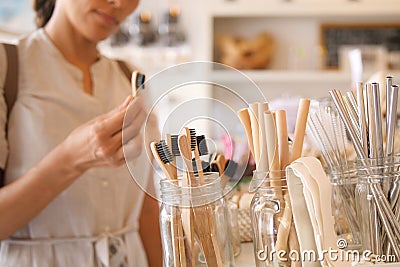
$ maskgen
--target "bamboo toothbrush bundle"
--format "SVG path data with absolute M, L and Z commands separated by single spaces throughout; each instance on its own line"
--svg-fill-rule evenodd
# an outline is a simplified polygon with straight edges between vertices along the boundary
M 223 267 L 223 260 L 217 238 L 217 228 L 212 208 L 212 204 L 207 204 L 199 206 L 187 198 L 182 204 L 187 208 L 174 207 L 171 216 L 171 232 L 173 235 L 172 243 L 174 266 L 189 266 L 194 267 L 197 257 L 194 242 L 195 237 L 201 247 L 207 264 L 209 266 Z M 172 181 L 177 180 L 176 156 L 181 156 L 185 167 L 180 186 L 189 192 L 193 190 L 200 190 L 206 183 L 200 159 L 200 155 L 205 155 L 208 153 L 204 136 L 200 136 L 198 141 L 195 130 L 191 129 L 185 128 L 183 133 L 179 135 L 166 135 L 167 143 L 163 140 L 151 143 L 151 150 L 156 160 L 160 166 L 166 178 Z M 220 168 L 224 170 L 226 163 L 226 159 L 220 159 L 224 161 Z M 196 171 L 198 176 L 195 177 L 192 161 L 195 163 Z
M 174 266 L 186 266 L 187 259 L 186 257 L 184 240 L 183 227 L 181 219 L 181 210 L 177 207 L 171 207 L 171 232 L 173 236 L 172 245 Z M 152 142 L 150 146 L 153 156 L 164 173 L 164 174 L 167 179 L 172 181 L 177 179 L 176 168 L 173 164 L 173 157 L 170 149 L 167 145 L 163 139 L 159 142 Z
M 192 208 L 194 221 L 194 232 L 198 239 L 202 247 L 207 264 L 207 266 L 223 267 L 220 249 L 216 237 L 216 226 L 210 204 L 205 205 Z M 179 136 L 179 147 L 187 169 L 191 178 L 195 178 L 192 174 L 192 160 L 191 150 L 193 150 L 199 176 L 199 185 L 205 185 L 204 177 L 202 171 L 202 166 L 198 165 L 200 161 L 195 132 L 185 128 L 186 133 Z

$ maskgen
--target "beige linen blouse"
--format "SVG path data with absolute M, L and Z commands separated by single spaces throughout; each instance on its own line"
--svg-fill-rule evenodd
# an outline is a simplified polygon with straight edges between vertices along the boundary
M 108 260 L 108 256 L 110 244 L 117 244 L 118 255 L 126 256 L 128 264 L 123 266 L 140 267 L 148 266 L 138 231 L 138 220 L 143 200 L 144 194 L 131 177 L 125 165 L 118 168 L 98 168 L 87 171 L 31 221 L 9 239 L 0 243 L 0 266 L 37 266 L 41 267 L 102 266 L 112 266 L 118 261 Z M 6 183 L 10 183 L 22 175 L 58 144 L 63 141 L 72 130 L 87 121 L 114 108 L 121 103 L 131 91 L 129 82 L 120 69 L 117 63 L 103 56 L 92 66 L 93 94 L 89 95 L 83 91 L 82 72 L 69 63 L 47 37 L 43 30 L 39 29 L 22 39 L 18 45 L 20 74 L 19 79 L 19 94 L 9 121 L 8 141 L 9 149 L 5 147 L 4 132 L 0 132 L 0 167 L 4 166 L 7 153 L 8 157 L 6 179 Z M 143 152 L 141 157 L 134 162 L 141 169 L 137 172 L 143 174 L 136 179 L 147 179 L 149 172 L 149 166 Z M 5 112 L 4 100 L 1 96 L 0 102 L 1 114 Z M 1 115 L 0 122 L 4 126 L 4 115 Z

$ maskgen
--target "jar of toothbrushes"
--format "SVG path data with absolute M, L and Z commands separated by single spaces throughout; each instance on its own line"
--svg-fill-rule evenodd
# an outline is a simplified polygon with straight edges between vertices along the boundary
M 356 192 L 355 196 L 357 216 L 361 235 L 362 249 L 371 251 L 375 255 L 389 255 L 398 262 L 400 258 L 400 225 L 398 219 L 400 215 L 397 206 L 399 194 L 399 185 L 398 181 L 400 176 L 399 167 L 400 169 L 400 161 L 398 156 L 390 157 L 359 159 L 357 163 L 358 182 L 356 188 Z
M 361 249 L 361 242 L 359 224 L 356 211 L 355 191 L 358 180 L 356 167 L 354 161 L 349 161 L 344 164 L 333 168 L 328 171 L 329 176 L 332 187 L 332 209 L 335 222 L 335 229 L 338 239 L 338 240 L 343 239 L 346 241 L 346 249 L 357 250 Z
M 227 206 L 223 197 L 218 173 L 204 173 L 204 181 L 201 185 L 197 176 L 191 179 L 181 178 L 174 180 L 163 180 L 160 182 L 162 203 L 160 209 L 160 225 L 162 240 L 164 267 L 189 266 L 228 267 L 234 266 L 234 260 L 229 219 Z
M 229 220 L 230 224 L 231 236 L 232 245 L 234 256 L 236 257 L 240 254 L 241 250 L 241 244 L 239 228 L 238 219 L 238 212 L 239 212 L 237 204 L 231 200 L 228 199 L 226 202 L 227 203 Z
M 289 196 L 286 183 L 286 176 L 285 171 L 276 171 L 264 172 L 254 171 L 252 183 L 254 188 L 257 188 L 251 203 L 251 216 L 254 235 L 253 240 L 255 260 L 257 267 L 270 267 L 290 266 L 290 262 L 288 258 L 289 253 L 288 238 L 290 229 L 292 214 L 290 204 Z

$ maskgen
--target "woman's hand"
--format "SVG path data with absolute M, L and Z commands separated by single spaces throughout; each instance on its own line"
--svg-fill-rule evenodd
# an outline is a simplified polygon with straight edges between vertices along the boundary
M 142 99 L 139 96 L 132 100 L 132 95 L 125 100 L 123 104 L 107 113 L 97 117 L 74 130 L 61 145 L 60 149 L 66 151 L 67 158 L 75 170 L 82 173 L 88 169 L 94 167 L 119 166 L 125 162 L 123 147 L 123 141 L 122 137 L 124 134 L 124 140 L 129 150 L 130 157 L 136 157 L 140 154 L 142 147 L 142 140 L 140 130 L 146 117 L 144 106 Z M 124 121 L 125 113 L 127 116 Z

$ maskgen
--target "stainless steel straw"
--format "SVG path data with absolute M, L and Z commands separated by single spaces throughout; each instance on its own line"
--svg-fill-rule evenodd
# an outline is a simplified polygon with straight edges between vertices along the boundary
M 368 145 L 367 128 L 368 128 L 366 119 L 364 99 L 364 92 L 363 83 L 359 82 L 356 86 L 357 94 L 358 107 L 359 119 L 360 131 L 361 137 L 361 141 L 363 149 L 366 154 L 368 153 Z
M 376 183 L 371 183 L 370 186 L 371 192 L 375 202 L 377 211 L 382 223 L 383 227 L 386 232 L 390 242 L 392 246 L 397 259 L 400 259 L 400 249 L 397 241 L 400 240 L 400 226 L 393 213 L 389 203 L 384 195 L 383 191 L 380 184 Z M 348 130 L 356 152 L 358 157 L 365 168 L 368 174 L 373 174 L 369 168 L 368 163 L 365 159 L 367 159 L 367 155 L 364 151 L 361 143 L 358 137 L 357 132 L 358 129 L 353 128 L 347 111 L 343 102 L 342 96 L 338 90 L 330 90 L 330 94 L 342 120 Z M 379 153 L 379 147 L 375 150 Z M 369 118 L 368 123 L 369 125 L 371 117 Z

